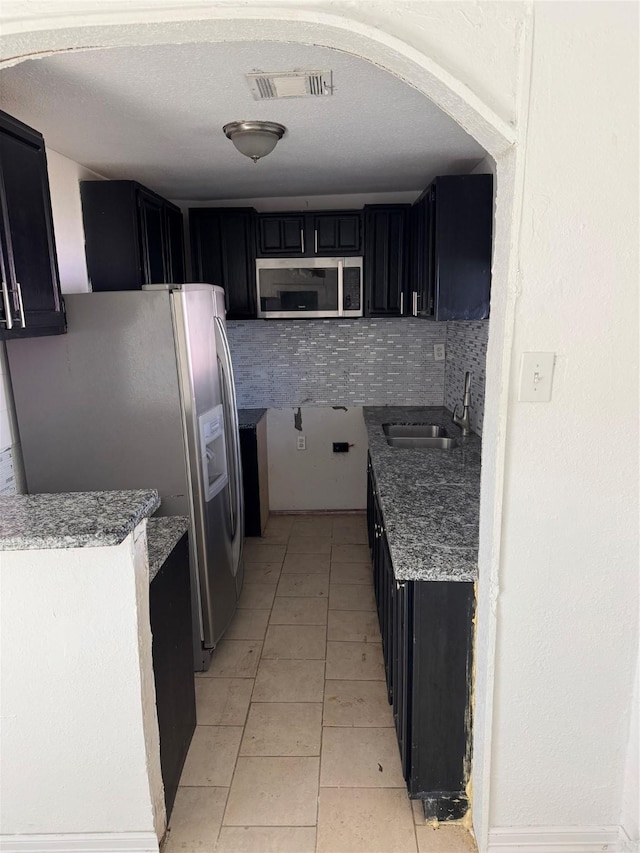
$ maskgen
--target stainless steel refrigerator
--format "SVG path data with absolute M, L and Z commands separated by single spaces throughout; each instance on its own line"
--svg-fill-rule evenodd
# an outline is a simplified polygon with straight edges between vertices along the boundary
M 190 531 L 195 669 L 206 669 L 210 655 L 233 616 L 242 584 L 242 550 L 244 517 L 238 421 L 232 367 L 226 333 L 223 289 L 207 284 L 155 285 L 142 290 L 65 295 L 69 333 L 65 335 L 8 341 L 8 354 L 28 491 L 39 492 L 156 488 L 162 497 L 160 515 L 185 515 L 191 519 Z

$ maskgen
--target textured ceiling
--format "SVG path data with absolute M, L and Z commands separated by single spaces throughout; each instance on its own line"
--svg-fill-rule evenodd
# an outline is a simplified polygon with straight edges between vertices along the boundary
M 169 45 L 89 51 L 29 61 L 0 72 L 0 107 L 41 131 L 49 147 L 107 177 L 138 180 L 170 198 L 199 200 L 420 190 L 437 174 L 470 171 L 486 152 L 453 121 L 416 90 L 365 60 L 325 48 L 260 42 L 254 43 Z M 254 71 L 287 71 L 300 69 L 333 70 L 334 96 L 255 102 L 243 74 Z M 280 122 L 289 129 L 273 153 L 256 165 L 238 153 L 220 130 L 225 123 L 240 119 L 259 119 Z

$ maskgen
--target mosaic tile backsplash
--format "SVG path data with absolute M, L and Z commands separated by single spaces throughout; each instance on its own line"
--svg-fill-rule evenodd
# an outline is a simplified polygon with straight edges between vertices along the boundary
M 228 330 L 235 375 L 239 408 L 286 408 L 292 406 L 443 405 L 452 410 L 458 402 L 461 406 L 465 370 L 471 370 L 471 420 L 473 430 L 481 435 L 484 406 L 485 362 L 489 321 L 436 323 L 407 317 L 386 319 L 229 321 Z M 446 342 L 446 362 L 434 362 L 433 344 Z
M 304 320 L 228 321 L 228 331 L 236 381 L 238 404 L 241 408 L 263 407 L 280 408 L 292 406 L 443 405 L 445 363 L 434 361 L 433 344 L 446 341 L 446 325 L 408 318 L 358 319 L 344 320 Z
M 470 413 L 472 430 L 481 436 L 484 412 L 486 355 L 489 325 L 489 320 L 482 321 L 463 321 L 447 323 L 446 365 L 445 371 L 444 406 L 452 411 L 458 403 L 461 414 L 465 371 L 471 371 L 471 404 Z

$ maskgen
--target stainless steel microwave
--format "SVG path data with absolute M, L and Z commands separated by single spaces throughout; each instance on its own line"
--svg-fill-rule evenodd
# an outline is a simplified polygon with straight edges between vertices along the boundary
M 337 317 L 359 317 L 363 315 L 363 263 L 361 257 L 341 258 L 284 258 L 260 259 L 256 260 L 257 314 L 258 318 L 289 319 Z

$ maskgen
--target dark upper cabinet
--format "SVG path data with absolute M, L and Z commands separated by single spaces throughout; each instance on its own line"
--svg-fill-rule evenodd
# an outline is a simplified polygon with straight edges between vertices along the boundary
M 488 318 L 490 297 L 493 203 L 493 180 L 491 175 L 438 176 L 412 209 L 411 228 L 411 265 L 409 295 L 410 313 L 442 321 L 453 320 L 477 320 Z
M 258 218 L 257 243 L 257 256 L 302 256 L 306 254 L 309 245 L 305 230 L 305 214 L 261 214 Z
M 145 284 L 180 283 L 184 282 L 184 252 L 181 209 L 134 181 L 84 181 L 80 183 L 85 238 L 86 257 L 90 283 L 93 291 L 138 290 Z
M 315 213 L 310 215 L 313 240 L 313 254 L 320 256 L 343 256 L 360 255 L 362 251 L 362 216 L 360 212 L 330 212 L 328 213 Z
M 365 316 L 400 316 L 406 313 L 405 289 L 407 254 L 406 248 L 407 234 L 406 224 L 410 209 L 410 205 L 373 205 L 364 207 L 364 268 Z
M 265 213 L 257 215 L 257 257 L 277 256 L 286 257 L 358 256 L 362 254 L 362 215 L 360 211 L 324 211 L 308 213 L 297 212 L 278 214 Z
M 0 300 L 0 339 L 56 334 L 65 332 L 65 318 L 59 283 L 52 219 L 44 139 L 40 134 L 5 113 L 0 112 L 0 272 L 2 276 L 2 296 Z
M 193 275 L 194 281 L 202 281 L 221 285 L 225 290 L 225 299 L 228 319 L 250 319 L 256 317 L 255 258 L 254 239 L 255 211 L 251 208 L 191 208 L 189 212 Z
M 165 206 L 165 217 L 167 238 L 167 246 L 169 253 L 168 264 L 171 282 L 185 282 L 185 276 L 184 240 L 183 217 L 180 210 L 171 206 Z

